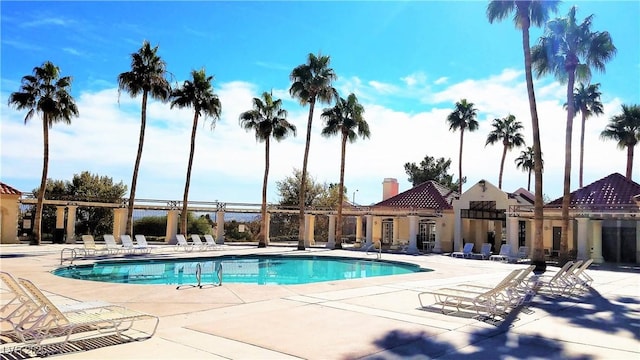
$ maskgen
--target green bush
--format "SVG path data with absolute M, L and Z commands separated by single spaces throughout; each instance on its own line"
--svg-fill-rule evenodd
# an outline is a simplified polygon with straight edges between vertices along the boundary
M 143 234 L 146 236 L 165 236 L 166 232 L 167 216 L 151 216 L 147 217 L 144 217 L 134 221 L 134 234 Z

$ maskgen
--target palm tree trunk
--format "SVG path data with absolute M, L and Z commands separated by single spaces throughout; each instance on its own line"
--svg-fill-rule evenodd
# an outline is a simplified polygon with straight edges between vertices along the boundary
M 507 146 L 508 145 L 504 144 L 500 167 L 499 178 L 499 189 L 502 189 L 502 180 L 503 176 L 504 164 L 506 156 L 507 150 Z
M 573 88 L 575 80 L 575 68 L 568 69 L 567 100 L 567 118 L 565 140 L 565 159 L 564 174 L 563 189 L 562 212 L 562 230 L 560 243 L 559 264 L 562 265 L 568 261 L 568 240 L 569 218 L 570 193 L 571 177 L 571 151 L 573 119 L 575 112 L 573 101 Z
M 536 265 L 536 272 L 543 272 L 546 268 L 546 264 L 544 260 L 543 224 L 543 198 L 542 157 L 539 122 L 537 111 L 536 101 L 533 83 L 531 54 L 530 47 L 530 37 L 529 33 L 530 21 L 528 14 L 528 6 L 518 6 L 522 21 L 522 38 L 525 67 L 526 84 L 527 88 L 532 125 L 534 156 L 535 197 L 534 204 L 534 235 L 532 259 L 532 263 Z
M 267 214 L 266 210 L 267 196 L 267 189 L 269 168 L 270 148 L 270 137 L 265 138 L 265 168 L 263 180 L 262 198 L 261 213 L 261 226 L 260 233 L 258 237 L 258 247 L 262 248 L 266 247 L 268 234 L 267 233 Z
M 464 128 L 461 128 L 460 138 L 459 155 L 459 196 L 462 196 L 462 158 L 463 144 L 463 140 Z
M 190 145 L 190 151 L 187 170 L 185 186 L 183 200 L 183 205 L 181 217 L 181 233 L 187 237 L 187 220 L 188 198 L 191 174 L 194 155 L 195 149 L 195 143 L 198 120 L 198 113 L 199 112 L 195 111 L 193 122 Z
M 126 234 L 133 236 L 133 222 L 132 218 L 133 214 L 135 197 L 138 174 L 142 154 L 146 124 L 146 112 L 148 91 L 143 91 L 141 111 L 141 123 L 139 137 L 139 141 L 135 164 L 134 167 L 132 179 L 127 215 Z
M 337 215 L 336 236 L 335 249 L 342 249 L 342 238 L 343 226 L 342 215 L 344 199 L 343 200 L 344 188 L 344 175 L 346 154 L 346 150 L 347 134 L 343 132 L 342 136 L 341 147 L 341 162 L 340 171 L 339 194 L 339 199 Z
M 579 180 L 579 188 L 583 188 L 583 171 L 584 149 L 584 140 L 586 120 L 586 109 L 584 108 L 580 110 L 582 115 L 581 128 L 580 147 Z
M 37 201 L 35 215 L 35 219 L 33 231 L 35 235 L 30 241 L 30 245 L 40 245 L 42 241 L 42 217 L 45 193 L 46 189 L 48 169 L 49 153 L 49 117 L 46 111 L 43 115 L 43 164 L 41 181 L 39 190 L 37 196 Z
M 529 169 L 528 172 L 528 182 L 527 191 L 530 191 L 531 175 L 532 169 Z
M 311 136 L 312 122 L 313 113 L 315 105 L 315 97 L 310 100 L 309 114 L 308 118 L 306 140 L 303 162 L 302 176 L 300 184 L 300 188 L 299 201 L 300 205 L 299 214 L 299 235 L 298 250 L 305 250 L 305 244 L 304 240 L 305 232 L 305 210 L 306 188 L 307 167 Z
M 627 145 L 627 156 L 626 173 L 626 177 L 628 180 L 632 180 L 633 158 L 634 160 L 634 146 L 630 145 Z

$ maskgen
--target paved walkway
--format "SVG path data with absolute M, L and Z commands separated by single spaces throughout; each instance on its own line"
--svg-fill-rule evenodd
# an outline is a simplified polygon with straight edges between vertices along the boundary
M 521 309 L 499 323 L 474 319 L 464 313 L 449 315 L 420 308 L 417 295 L 421 290 L 466 282 L 494 283 L 518 265 L 478 260 L 458 259 L 437 255 L 382 254 L 382 259 L 412 262 L 435 271 L 412 274 L 288 286 L 236 284 L 226 283 L 222 286 L 176 290 L 175 285 L 151 285 L 109 284 L 60 278 L 49 273 L 59 266 L 60 250 L 67 245 L 0 245 L 0 269 L 16 276 L 30 279 L 60 304 L 76 301 L 103 300 L 160 316 L 160 325 L 154 337 L 144 341 L 99 347 L 93 350 L 59 355 L 59 359 L 412 359 L 640 359 L 640 275 L 637 268 L 593 266 L 587 271 L 595 279 L 592 291 L 580 297 L 554 298 L 536 296 L 528 308 Z M 213 256 L 225 254 L 300 253 L 293 247 L 273 246 L 265 249 L 229 245 L 227 250 L 206 253 Z M 363 252 L 349 250 L 329 250 L 315 248 L 306 251 L 319 255 L 367 257 Z M 163 256 L 202 256 L 202 253 L 183 254 L 164 251 Z

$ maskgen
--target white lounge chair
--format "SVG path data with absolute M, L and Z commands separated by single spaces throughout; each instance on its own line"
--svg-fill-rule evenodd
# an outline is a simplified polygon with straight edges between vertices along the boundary
M 177 243 L 176 246 L 177 250 L 192 251 L 196 248 L 192 245 L 194 244 L 189 244 L 183 234 L 176 234 Z
M 573 272 L 582 264 L 582 261 L 573 262 L 569 261 L 563 265 L 563 267 L 554 273 L 546 274 L 539 276 L 537 280 L 537 291 L 543 293 L 547 293 L 554 296 L 567 295 L 571 293 L 575 284 L 570 277 Z
M 133 338 L 137 340 L 148 339 L 155 334 L 159 321 L 159 317 L 112 304 L 103 306 L 64 312 L 46 297 L 31 281 L 24 279 L 19 279 L 20 286 L 30 295 L 31 299 L 38 307 L 42 314 L 38 317 L 33 317 L 33 322 L 24 322 L 22 326 L 16 329 L 28 342 L 37 345 L 41 345 L 43 341 L 58 338 L 63 338 L 62 345 L 56 348 L 60 353 L 64 353 L 67 345 L 75 333 L 82 332 L 82 337 L 86 339 L 88 331 L 94 331 L 96 336 L 102 337 L 107 333 L 113 333 L 124 341 L 128 341 Z M 133 329 L 134 325 L 140 322 L 150 322 L 151 331 L 145 327 Z M 134 330 L 130 335 L 128 330 Z
M 465 243 L 463 249 L 463 251 L 459 252 L 461 251 L 451 253 L 452 258 L 453 257 L 460 258 L 467 258 L 471 256 L 473 250 L 474 244 L 475 243 Z
M 528 261 L 529 259 L 529 247 L 525 246 L 520 246 L 518 249 L 518 253 L 513 257 L 509 257 L 509 262 L 519 262 Z
M 500 249 L 500 250 L 499 254 L 495 254 L 490 256 L 489 259 L 495 261 L 508 261 L 508 260 L 510 256 L 511 249 L 511 245 L 507 244 L 503 244 Z
M 205 234 L 203 236 L 205 240 L 207 245 L 213 249 L 220 249 L 224 246 L 217 244 L 215 240 L 211 234 Z
M 113 254 L 126 253 L 133 252 L 130 250 L 125 248 L 121 245 L 117 244 L 114 236 L 110 234 L 104 234 L 103 237 L 105 244 L 106 248 Z
M 206 250 L 211 250 L 212 248 L 207 244 L 202 241 L 199 235 L 200 234 L 192 234 L 191 237 L 194 248 L 201 251 Z
M 489 243 L 483 243 L 481 250 L 479 253 L 472 253 L 470 257 L 474 258 L 475 259 L 480 259 L 484 260 L 488 259 L 491 255 L 491 249 L 492 245 Z
M 107 254 L 112 254 L 111 250 L 106 247 L 97 245 L 93 236 L 91 235 L 82 235 L 81 239 L 82 239 L 84 247 L 83 248 L 83 255 L 86 256 L 100 255 Z
M 124 234 L 120 236 L 123 248 L 128 250 L 133 253 L 150 253 L 151 249 L 150 248 L 134 244 L 133 241 L 129 235 Z

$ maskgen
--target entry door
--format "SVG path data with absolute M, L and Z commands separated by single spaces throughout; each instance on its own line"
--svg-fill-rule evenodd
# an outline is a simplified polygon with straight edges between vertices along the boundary
M 382 220 L 382 244 L 390 245 L 392 243 L 393 239 L 393 221 L 392 219 Z
M 560 227 L 554 227 L 552 228 L 553 238 L 553 246 L 552 253 L 554 254 L 558 254 L 560 250 L 561 237 L 562 233 L 562 228 Z
M 419 245 L 422 246 L 422 250 L 426 251 L 430 251 L 430 245 L 429 247 L 430 237 L 429 230 L 431 226 L 430 225 L 432 224 L 425 222 L 420 222 L 419 224 L 418 231 L 418 235 L 417 240 Z

